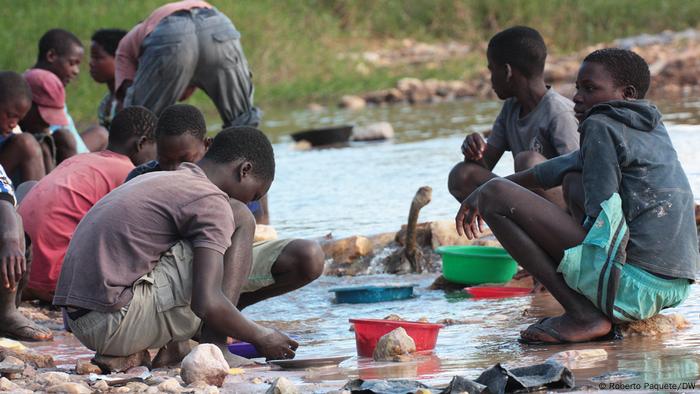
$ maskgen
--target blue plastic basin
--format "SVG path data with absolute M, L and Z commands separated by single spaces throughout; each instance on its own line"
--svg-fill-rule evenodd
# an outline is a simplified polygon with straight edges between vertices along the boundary
M 364 286 L 331 289 L 330 291 L 335 293 L 336 303 L 348 303 L 352 304 L 365 303 L 372 303 L 407 299 L 413 297 L 413 287 L 416 285 L 398 286 L 377 286 L 370 285 Z

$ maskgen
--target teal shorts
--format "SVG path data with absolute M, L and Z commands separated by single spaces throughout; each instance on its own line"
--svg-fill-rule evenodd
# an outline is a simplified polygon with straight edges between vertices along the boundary
M 657 314 L 663 309 L 677 306 L 689 296 L 690 284 L 687 279 L 664 279 L 631 264 L 624 264 L 628 230 L 622 212 L 619 194 L 614 194 L 611 198 L 601 204 L 602 210 L 582 244 L 566 250 L 563 258 L 557 270 L 561 273 L 568 286 L 588 299 L 598 308 L 616 323 L 647 319 Z

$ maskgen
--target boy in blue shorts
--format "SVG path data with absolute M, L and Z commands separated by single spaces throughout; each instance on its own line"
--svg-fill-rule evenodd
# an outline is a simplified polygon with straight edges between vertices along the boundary
M 470 195 L 462 204 L 456 218 L 457 230 L 471 238 L 480 232 L 482 217 L 508 252 L 527 270 L 546 287 L 565 309 L 564 315 L 543 319 L 521 333 L 521 343 L 541 344 L 582 342 L 605 338 L 611 333 L 613 324 L 651 318 L 665 308 L 677 306 L 686 299 L 699 268 L 698 240 L 694 220 L 693 195 L 657 108 L 644 99 L 650 83 L 648 64 L 634 52 L 620 49 L 602 49 L 589 54 L 583 61 L 576 81 L 575 112 L 580 122 L 581 150 L 542 163 L 529 170 L 490 181 Z M 585 219 L 582 225 L 550 202 L 527 190 L 538 186 L 545 189 L 560 185 L 567 174 L 580 170 L 583 187 Z

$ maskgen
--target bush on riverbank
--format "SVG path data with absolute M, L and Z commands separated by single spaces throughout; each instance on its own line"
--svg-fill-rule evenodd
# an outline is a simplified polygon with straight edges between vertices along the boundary
M 484 67 L 482 44 L 496 31 L 512 24 L 527 24 L 540 30 L 554 52 L 568 52 L 590 44 L 644 32 L 653 33 L 668 29 L 678 30 L 697 26 L 700 19 L 700 2 L 681 0 L 591 0 L 587 1 L 561 0 L 306 0 L 286 0 L 224 1 L 211 0 L 213 4 L 226 13 L 243 34 L 243 45 L 254 73 L 257 103 L 261 106 L 306 100 L 327 100 L 348 93 L 356 93 L 390 87 L 403 77 L 450 79 L 466 78 Z M 35 60 L 37 40 L 45 30 L 54 27 L 64 27 L 76 33 L 87 44 L 92 31 L 102 27 L 118 27 L 128 29 L 163 2 L 155 0 L 128 1 L 76 0 L 29 1 L 9 0 L 0 12 L 0 20 L 4 28 L 0 33 L 0 68 L 21 71 L 31 66 Z M 427 42 L 454 40 L 470 44 L 476 49 L 461 58 L 392 67 L 375 67 L 357 59 L 339 55 L 401 45 L 404 38 Z M 90 122 L 95 116 L 95 108 L 104 90 L 89 78 L 86 55 L 79 80 L 68 88 L 69 107 L 77 120 Z M 193 99 L 195 105 L 203 105 L 209 114 L 214 112 L 206 97 L 199 92 Z

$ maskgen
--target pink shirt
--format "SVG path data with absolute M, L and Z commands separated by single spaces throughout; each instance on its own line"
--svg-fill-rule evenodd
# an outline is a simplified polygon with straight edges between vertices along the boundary
M 128 157 L 111 151 L 103 151 L 94 153 L 79 154 L 66 160 L 36 184 L 21 203 L 18 210 L 23 220 L 24 229 L 32 241 L 33 260 L 30 275 L 29 288 L 47 291 L 53 291 L 56 285 L 67 248 L 79 221 L 95 203 L 113 189 L 121 185 L 134 166 Z
M 189 10 L 195 8 L 205 8 L 209 9 L 213 7 L 205 1 L 193 0 L 185 0 L 167 4 L 153 11 L 151 15 L 145 20 L 138 24 L 125 35 L 120 42 L 116 52 L 115 63 L 115 90 L 118 91 L 124 80 L 133 80 L 137 71 L 141 45 L 143 41 L 155 28 L 162 19 L 178 11 Z

